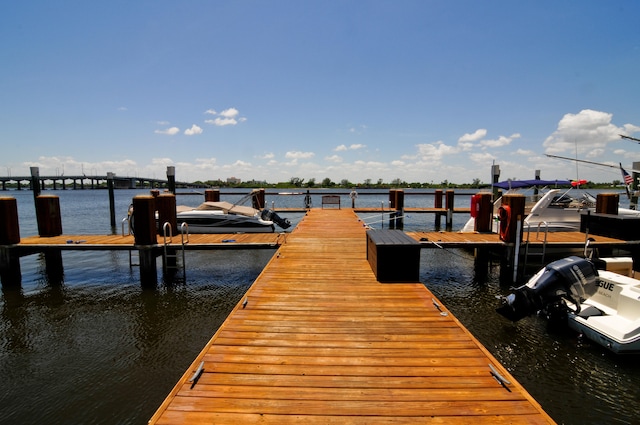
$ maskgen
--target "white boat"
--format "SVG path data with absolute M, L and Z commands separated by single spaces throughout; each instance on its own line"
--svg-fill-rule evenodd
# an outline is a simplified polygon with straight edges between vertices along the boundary
M 541 195 L 528 197 L 525 206 L 525 211 L 527 215 L 524 220 L 524 229 L 535 231 L 539 226 L 542 231 L 579 231 L 581 223 L 581 216 L 589 211 L 594 214 L 595 210 L 596 199 L 586 192 L 579 197 L 572 197 L 570 191 L 575 189 L 562 190 L 557 188 L 549 189 L 544 189 Z M 628 217 L 640 217 L 640 211 L 623 208 L 618 208 L 618 215 Z M 474 232 L 475 218 L 471 217 L 460 231 L 462 233 Z M 498 233 L 497 210 L 501 203 L 501 198 L 494 203 L 494 210 L 493 231 Z M 518 189 L 526 186 L 517 186 Z
M 505 318 L 516 321 L 540 311 L 551 319 L 566 319 L 568 326 L 598 344 L 616 353 L 640 353 L 640 280 L 633 278 L 632 262 L 631 258 L 618 258 L 602 259 L 593 261 L 573 256 L 550 263 L 527 282 L 502 299 L 502 305 L 496 309 Z
M 187 223 L 189 233 L 200 234 L 225 233 L 267 233 L 275 231 L 275 224 L 286 230 L 291 224 L 288 219 L 281 218 L 273 211 L 268 209 L 258 210 L 251 207 L 233 204 L 223 201 L 214 202 L 208 201 L 195 208 L 186 206 L 176 206 L 178 227 L 183 223 Z

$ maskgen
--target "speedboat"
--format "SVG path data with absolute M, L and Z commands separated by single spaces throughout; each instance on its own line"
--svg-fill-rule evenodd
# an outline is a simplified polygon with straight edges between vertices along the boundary
M 496 311 L 506 318 L 515 322 L 523 318 L 539 312 L 552 320 L 566 320 L 568 327 L 581 334 L 588 339 L 616 353 L 640 353 L 640 280 L 632 277 L 632 259 L 623 257 L 593 260 L 572 256 L 551 263 L 537 273 L 525 284 L 512 290 L 510 294 L 501 298 L 501 304 Z
M 251 207 L 233 204 L 223 201 L 212 202 L 208 201 L 195 208 L 181 205 L 176 207 L 178 224 L 187 223 L 189 233 L 200 234 L 225 233 L 267 233 L 275 231 L 275 225 L 287 230 L 291 225 L 290 221 L 279 216 L 272 210 L 268 209 L 259 210 Z
M 543 188 L 541 194 L 528 197 L 525 203 L 525 211 L 524 228 L 534 230 L 539 226 L 545 231 L 579 231 L 581 223 L 581 216 L 589 211 L 595 213 L 596 199 L 592 195 L 585 193 L 578 197 L 572 197 L 570 191 L 574 189 L 563 190 L 556 188 L 551 189 Z M 543 182 L 540 184 L 549 184 L 567 185 L 573 183 L 568 181 L 546 181 L 531 180 L 527 181 L 513 181 L 497 183 L 496 186 L 503 188 L 509 188 L 509 193 L 515 193 L 513 189 L 531 188 L 532 182 Z M 626 208 L 618 208 L 618 215 L 628 217 L 640 217 L 640 211 Z M 465 233 L 473 232 L 475 227 L 475 218 L 471 217 L 460 232 Z M 497 210 L 501 203 L 501 198 L 494 203 L 494 210 L 493 231 L 497 233 L 498 229 L 497 216 Z

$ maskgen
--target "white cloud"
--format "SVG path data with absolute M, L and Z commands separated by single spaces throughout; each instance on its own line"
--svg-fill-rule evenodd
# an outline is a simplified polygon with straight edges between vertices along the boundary
M 469 156 L 472 161 L 479 164 L 483 165 L 490 164 L 492 160 L 496 159 L 495 158 L 492 154 L 485 152 L 483 153 L 476 153 L 472 154 Z
M 312 152 L 288 151 L 285 155 L 286 158 L 291 159 L 307 159 L 312 158 L 315 154 Z
M 205 123 L 217 126 L 221 126 L 236 125 L 239 123 L 247 121 L 247 117 L 239 117 L 239 111 L 235 108 L 229 108 L 224 110 L 219 113 L 213 109 L 208 109 L 205 114 L 217 116 L 215 119 L 211 119 L 205 120 Z
M 601 148 L 596 148 L 598 149 L 594 149 L 588 152 L 585 156 L 590 159 L 602 157 L 601 156 L 604 154 L 605 150 Z
M 196 164 L 191 166 L 201 170 L 213 170 L 217 168 L 217 159 L 214 157 L 210 158 L 198 158 L 195 160 Z
M 339 163 L 343 162 L 343 158 L 338 155 L 331 155 L 333 156 L 329 156 L 325 157 L 325 160 L 335 163 Z
M 536 153 L 530 150 L 521 149 L 517 149 L 515 152 L 515 154 L 523 156 L 528 156 L 526 157 L 535 156 L 536 154 Z
M 424 161 L 429 162 L 437 162 L 441 160 L 444 156 L 454 154 L 459 152 L 459 147 L 450 146 L 445 144 L 441 141 L 438 141 L 434 143 L 424 144 L 420 144 L 416 145 L 418 149 L 418 154 L 420 158 Z
M 191 128 L 186 130 L 185 130 L 184 134 L 190 136 L 200 134 L 202 134 L 203 131 L 202 128 L 201 128 L 195 124 L 193 124 Z
M 337 152 L 352 150 L 356 150 L 366 148 L 366 144 L 352 144 L 349 146 L 342 144 L 333 149 Z
M 170 127 L 170 128 L 163 130 L 156 130 L 153 132 L 157 134 L 170 135 L 174 135 L 180 132 L 180 129 L 177 127 Z
M 543 145 L 546 154 L 556 154 L 564 152 L 568 152 L 575 153 L 577 148 L 579 154 L 586 154 L 596 149 L 604 149 L 608 143 L 619 140 L 619 134 L 623 133 L 633 133 L 640 130 L 640 127 L 630 124 L 626 124 L 621 127 L 615 126 L 612 122 L 612 114 L 593 110 L 586 109 L 581 111 L 577 114 L 566 113 L 559 122 L 556 130 L 544 141 Z
M 493 148 L 506 146 L 510 144 L 513 140 L 521 137 L 521 134 L 516 133 L 508 137 L 501 135 L 498 139 L 490 140 L 483 140 L 480 142 L 480 146 Z
M 232 118 L 226 118 L 216 117 L 215 119 L 211 120 L 205 120 L 205 123 L 214 125 L 219 126 L 236 125 L 238 121 Z
M 462 136 L 458 139 L 458 142 L 461 143 L 473 142 L 481 139 L 486 136 L 488 130 L 484 129 L 479 129 L 472 133 L 467 133 Z
M 226 118 L 232 118 L 236 117 L 239 113 L 239 111 L 237 109 L 233 108 L 229 108 L 227 109 L 222 111 L 219 115 Z

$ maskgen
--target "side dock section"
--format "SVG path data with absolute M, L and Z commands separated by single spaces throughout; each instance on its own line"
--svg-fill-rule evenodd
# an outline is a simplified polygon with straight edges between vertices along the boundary
M 312 209 L 288 237 L 246 294 L 178 382 L 150 420 L 154 424 L 203 423 L 258 423 L 262 424 L 315 423 L 381 424 L 434 422 L 441 424 L 485 423 L 536 424 L 554 423 L 533 398 L 420 282 L 378 282 L 367 259 L 366 231 L 353 211 Z

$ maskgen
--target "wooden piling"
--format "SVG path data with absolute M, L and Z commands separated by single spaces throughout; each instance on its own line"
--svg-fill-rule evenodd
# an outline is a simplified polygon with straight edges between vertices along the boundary
M 453 227 L 453 221 L 454 199 L 454 190 L 447 190 L 445 196 L 445 206 L 447 210 L 446 225 L 446 230 L 451 231 Z
M 617 215 L 618 213 L 619 195 L 616 193 L 602 193 L 597 195 L 596 204 L 596 213 L 608 214 Z
M 20 236 L 17 203 L 16 199 L 11 197 L 0 197 L 0 245 L 10 245 L 20 243 Z
M 502 197 L 502 207 L 499 209 L 500 225 L 499 231 L 501 240 L 508 243 L 515 243 L 517 237 L 519 241 L 522 240 L 524 213 L 526 197 L 520 194 L 507 194 Z M 519 235 L 517 231 L 518 227 L 520 231 Z
M 491 232 L 492 230 L 493 212 L 492 193 L 480 193 L 476 195 L 477 197 L 477 208 L 475 220 L 475 231 L 480 232 Z
M 163 225 L 168 222 L 171 227 L 171 235 L 175 235 L 178 231 L 177 226 L 176 201 L 176 196 L 171 193 L 163 193 L 156 198 L 156 209 L 158 213 L 158 234 L 163 235 Z
M 173 166 L 168 166 L 167 169 L 166 173 L 167 177 L 167 182 L 169 192 L 175 194 L 176 190 L 175 171 L 175 167 Z
M 404 191 L 400 189 L 395 191 L 395 207 L 396 211 L 395 218 L 395 229 L 403 230 L 404 201 Z
M 219 202 L 220 200 L 220 190 L 218 189 L 207 189 L 204 194 L 206 203 L 207 202 Z
M 36 199 L 36 209 L 38 230 L 40 237 L 50 237 L 62 235 L 62 223 L 61 218 L 59 197 L 54 195 L 39 195 Z
M 155 198 L 150 195 L 138 195 L 133 198 L 133 221 L 135 241 L 135 245 L 155 245 L 157 242 L 156 233 L 157 235 L 155 217 Z
M 396 204 L 396 193 L 397 189 L 390 189 L 389 192 L 389 207 L 391 210 L 395 210 Z M 389 229 L 395 229 L 395 222 L 396 214 L 395 212 L 391 212 L 389 218 Z
M 442 202 L 443 192 L 440 188 L 435 190 L 434 199 L 434 208 L 442 208 Z M 435 213 L 435 230 L 439 230 L 441 226 L 441 213 Z
M 116 227 L 115 205 L 114 186 L 114 173 L 108 171 L 107 176 L 107 183 L 109 200 L 110 210 L 110 223 L 112 228 Z M 75 179 L 74 182 L 75 185 Z
M 144 287 L 155 287 L 157 281 L 156 254 L 154 249 L 157 243 L 155 211 L 156 198 L 150 195 L 139 195 L 133 198 L 133 216 L 134 238 L 139 253 L 140 275 L 141 285 Z
M 257 209 L 261 209 L 265 207 L 265 189 L 254 189 L 251 194 L 252 204 L 253 208 Z

